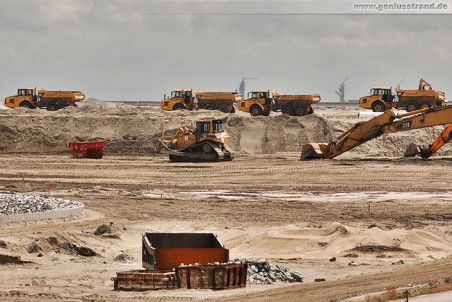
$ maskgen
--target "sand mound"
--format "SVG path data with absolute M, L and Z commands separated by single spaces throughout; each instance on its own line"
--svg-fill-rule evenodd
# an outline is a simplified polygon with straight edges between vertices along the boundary
M 239 153 L 262 154 L 271 154 L 279 152 L 300 152 L 303 144 L 311 142 L 328 142 L 359 121 L 355 111 L 335 116 L 322 115 L 321 110 L 317 114 L 301 117 L 293 117 L 277 114 L 267 117 L 252 117 L 244 113 L 226 114 L 216 111 L 199 110 L 195 112 L 185 111 L 166 112 L 153 107 L 135 107 L 119 104 L 107 104 L 93 100 L 85 102 L 82 107 L 70 107 L 54 112 L 23 108 L 2 111 L 0 123 L 0 152 L 9 153 L 58 154 L 68 153 L 67 143 L 72 140 L 81 141 L 99 138 L 106 139 L 106 154 L 133 154 L 148 155 L 155 152 L 155 143 L 162 134 L 162 128 L 171 129 L 178 128 L 181 124 L 188 125 L 193 124 L 195 120 L 205 118 L 225 118 L 225 127 L 231 137 L 230 147 Z M 407 145 L 412 142 L 425 145 L 431 142 L 441 130 L 442 126 L 419 130 L 386 135 L 368 142 L 341 156 L 381 156 L 402 156 Z M 440 154 L 450 155 L 452 148 L 445 146 Z

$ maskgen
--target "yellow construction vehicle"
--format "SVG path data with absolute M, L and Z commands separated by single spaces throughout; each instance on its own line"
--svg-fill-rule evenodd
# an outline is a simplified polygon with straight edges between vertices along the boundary
M 78 91 L 52 91 L 43 89 L 33 88 L 19 88 L 16 96 L 12 96 L 5 98 L 5 106 L 10 108 L 25 107 L 32 109 L 39 108 L 45 108 L 48 110 L 53 111 L 69 106 L 75 106 L 77 102 L 84 100 L 85 96 L 82 92 Z
M 404 109 L 408 112 L 411 112 L 420 109 L 426 109 L 436 107 L 444 106 L 447 102 L 445 98 L 445 93 L 433 90 L 430 84 L 425 81 L 426 80 L 421 79 L 419 85 L 418 90 L 408 90 L 394 89 L 386 87 L 371 88 L 369 96 L 364 96 L 359 99 L 359 107 L 370 109 L 375 112 L 384 112 L 385 110 L 393 108 Z
M 383 134 L 417 129 L 439 125 L 444 125 L 452 123 L 452 107 L 448 106 L 440 107 L 426 109 L 422 109 L 402 114 L 397 114 L 391 110 L 387 110 L 382 114 L 370 120 L 357 123 L 351 128 L 347 130 L 334 140 L 329 143 L 312 143 L 306 144 L 302 147 L 301 160 L 320 158 L 324 158 L 331 159 L 364 143 Z
M 255 91 L 248 92 L 248 99 L 240 101 L 238 104 L 238 110 L 245 112 L 249 112 L 253 116 L 261 116 L 259 115 L 269 116 L 271 111 L 272 106 L 274 102 L 273 96 L 270 90 L 265 91 L 263 90 L 259 90 Z
M 428 158 L 438 151 L 440 148 L 452 140 L 452 124 L 448 124 L 443 130 L 441 134 L 433 141 L 433 143 L 425 147 L 419 146 L 413 143 L 408 146 L 404 154 L 405 157 L 413 157 L 419 154 L 423 158 Z
M 280 95 L 276 93 L 273 93 L 274 103 L 271 110 L 275 112 L 280 111 L 284 114 L 287 114 L 293 116 L 303 116 L 308 114 L 312 114 L 314 111 L 311 104 L 320 102 L 321 98 L 319 94 L 305 95 Z
M 217 119 L 197 120 L 195 130 L 186 126 L 182 126 L 176 130 L 174 135 L 166 137 L 163 131 L 162 138 L 158 141 L 157 150 L 161 153 L 168 154 L 170 161 L 179 162 L 184 161 L 191 161 L 195 162 L 204 161 L 228 161 L 233 159 L 233 152 L 226 143 L 229 141 L 230 137 L 223 128 L 223 120 Z
M 182 109 L 189 110 L 205 109 L 210 110 L 219 110 L 225 113 L 234 113 L 235 109 L 234 104 L 242 99 L 242 97 L 239 93 L 233 92 L 206 92 L 190 90 L 176 90 L 171 92 L 171 96 L 161 101 L 161 109 L 169 111 Z

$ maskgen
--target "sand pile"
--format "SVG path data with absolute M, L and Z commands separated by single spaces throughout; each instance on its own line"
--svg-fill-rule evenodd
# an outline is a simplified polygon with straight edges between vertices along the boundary
M 316 110 L 317 114 L 301 117 L 293 117 L 277 114 L 267 117 L 252 117 L 242 112 L 234 114 L 224 114 L 218 111 L 201 110 L 194 112 L 185 111 L 167 112 L 151 107 L 136 107 L 120 104 L 107 104 L 94 100 L 88 100 L 80 107 L 70 107 L 54 112 L 22 108 L 11 110 L 2 110 L 0 116 L 0 153 L 69 154 L 67 147 L 69 141 L 84 141 L 101 137 L 106 140 L 106 154 L 131 154 L 148 155 L 155 152 L 155 143 L 162 134 L 162 129 L 173 129 L 183 125 L 192 124 L 195 120 L 205 118 L 225 118 L 225 127 L 231 137 L 230 147 L 238 153 L 261 154 L 273 154 L 279 152 L 301 152 L 302 145 L 309 142 L 327 142 L 334 138 L 357 122 L 363 120 L 358 118 L 354 109 L 335 116 L 322 115 L 322 110 Z M 397 156 L 401 156 L 409 143 L 413 142 L 423 145 L 430 143 L 441 132 L 442 126 L 386 135 L 369 142 L 341 156 Z M 451 154 L 451 148 L 445 146 L 439 154 Z

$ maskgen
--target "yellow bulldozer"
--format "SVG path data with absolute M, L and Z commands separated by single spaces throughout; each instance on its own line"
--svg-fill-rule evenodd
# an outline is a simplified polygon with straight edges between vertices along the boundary
M 411 156 L 420 155 L 423 157 L 429 157 L 446 143 L 451 140 L 452 125 L 452 106 L 445 106 L 426 109 L 422 109 L 410 112 L 398 114 L 391 110 L 387 110 L 382 114 L 374 118 L 367 121 L 357 123 L 352 127 L 341 134 L 334 140 L 328 143 L 312 143 L 306 144 L 302 147 L 301 160 L 325 158 L 331 159 L 385 133 L 393 133 L 401 131 L 406 131 L 440 125 L 447 125 L 440 136 L 430 146 L 423 148 L 413 145 L 408 146 L 405 156 Z
M 207 119 L 196 121 L 196 125 L 194 129 L 192 127 L 182 126 L 175 131 L 174 135 L 166 136 L 164 131 L 157 144 L 157 151 L 164 154 L 168 154 L 170 161 L 177 162 L 204 162 L 229 161 L 233 159 L 233 152 L 226 143 L 231 139 L 223 127 L 223 120 L 219 119 Z

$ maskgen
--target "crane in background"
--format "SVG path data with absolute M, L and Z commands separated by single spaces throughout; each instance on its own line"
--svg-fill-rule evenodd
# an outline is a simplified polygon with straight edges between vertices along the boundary
M 246 88 L 245 83 L 246 85 L 246 80 L 257 80 L 257 78 L 246 78 L 244 75 L 244 73 L 242 73 L 242 81 L 240 83 L 238 92 L 239 92 L 245 100 L 246 96 Z
M 340 85 L 338 89 L 338 91 L 334 92 L 339 95 L 340 101 L 341 102 L 345 102 L 345 83 L 348 79 L 349 77 L 348 75 Z
M 405 78 L 405 77 L 396 85 L 396 89 L 399 90 L 400 89 L 400 85 L 404 82 Z

